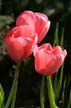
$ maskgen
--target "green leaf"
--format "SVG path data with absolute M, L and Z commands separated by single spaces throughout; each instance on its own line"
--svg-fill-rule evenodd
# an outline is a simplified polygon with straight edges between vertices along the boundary
M 65 76 L 65 79 L 63 85 L 62 97 L 62 103 L 61 108 L 64 108 L 64 99 L 65 101 L 64 97 L 66 84 L 67 80 Z
M 67 108 L 71 108 L 71 91 L 70 89 L 70 94 L 69 101 L 67 107 Z
M 53 46 L 55 46 L 59 44 L 58 34 L 59 24 L 57 21 L 55 32 L 54 37 L 54 42 Z M 53 87 L 54 89 L 55 94 L 56 92 L 57 82 L 58 74 L 57 72 L 54 77 L 54 82 L 55 82 Z
M 56 27 L 54 38 L 54 46 L 59 44 L 58 33 L 58 28 L 59 24 L 57 22 Z
M 0 108 L 2 108 L 4 101 L 4 92 L 2 87 L 0 83 Z
M 55 93 L 56 97 L 60 97 L 59 96 L 61 89 L 63 76 L 63 71 L 64 65 L 62 65 L 60 74 L 59 79 L 56 90 L 56 95 Z
M 63 49 L 64 39 L 64 28 L 63 28 L 61 37 L 60 41 L 60 45 Z

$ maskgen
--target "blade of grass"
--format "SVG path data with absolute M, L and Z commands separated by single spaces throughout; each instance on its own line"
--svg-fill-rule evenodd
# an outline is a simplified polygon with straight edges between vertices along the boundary
M 58 33 L 58 28 L 59 24 L 57 22 L 56 27 L 54 37 L 54 46 L 59 44 Z
M 64 82 L 63 87 L 62 98 L 62 103 L 61 108 L 64 108 L 64 96 L 65 92 L 66 82 L 67 81 L 66 76 Z
M 63 49 L 64 41 L 64 27 L 62 30 L 62 33 L 60 41 L 60 45 Z
M 55 97 L 59 97 L 59 96 L 61 89 L 63 76 L 63 72 L 64 64 L 61 68 L 61 70 L 58 83 L 56 89 L 56 93 Z M 64 39 L 64 27 L 62 30 L 62 33 L 60 41 L 60 45 L 63 49 Z
M 62 65 L 61 70 L 60 76 L 59 79 L 56 90 L 55 98 L 56 96 L 56 98 L 59 97 L 59 96 L 61 89 L 63 76 L 63 71 L 64 65 Z
M 0 85 L 0 108 L 3 108 L 4 100 L 4 93 L 1 83 Z
M 71 108 L 71 91 L 70 89 L 70 94 L 69 101 L 67 107 L 67 108 Z

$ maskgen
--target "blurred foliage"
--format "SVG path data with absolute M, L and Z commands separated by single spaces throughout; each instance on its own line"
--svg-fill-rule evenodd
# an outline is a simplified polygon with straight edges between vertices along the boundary
M 14 22 L 14 18 L 11 16 L 9 16 L 5 15 L 7 16 L 3 15 L 4 16 L 0 15 L 0 30 L 5 26 L 6 26 Z

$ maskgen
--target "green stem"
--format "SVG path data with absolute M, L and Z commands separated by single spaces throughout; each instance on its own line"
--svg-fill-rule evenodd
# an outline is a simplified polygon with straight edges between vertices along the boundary
M 55 97 L 59 97 L 59 96 L 61 89 L 63 76 L 63 72 L 64 64 L 61 68 L 61 73 L 60 74 L 58 83 L 56 89 L 56 93 Z
M 18 62 L 16 66 L 15 73 L 12 86 L 10 92 L 6 103 L 5 108 L 8 108 L 11 103 L 13 97 L 14 100 L 13 96 L 15 95 L 15 92 L 17 92 L 16 87 L 18 78 L 19 70 L 20 63 Z
M 16 86 L 14 90 L 15 90 L 12 101 L 11 106 L 11 108 L 14 108 L 16 97 L 17 89 L 17 85 L 18 81 L 16 84 Z
M 40 89 L 40 104 L 41 108 L 44 108 L 44 84 L 45 76 L 42 76 Z
M 11 108 L 14 108 L 16 97 L 17 89 L 18 81 L 19 69 L 20 64 L 21 63 L 17 64 L 16 75 L 16 82 L 14 90 L 13 99 L 12 98 Z
M 58 108 L 58 107 L 55 103 L 55 98 L 53 89 L 51 79 L 50 75 L 49 77 L 48 75 L 47 80 L 48 91 L 48 95 L 50 106 L 50 108 Z

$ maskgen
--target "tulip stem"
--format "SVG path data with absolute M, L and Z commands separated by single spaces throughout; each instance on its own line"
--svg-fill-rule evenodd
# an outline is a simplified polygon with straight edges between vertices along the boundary
M 14 106 L 10 108 L 14 108 L 16 95 L 17 91 L 17 87 L 18 79 L 19 72 L 20 62 L 18 62 L 16 66 L 14 77 L 12 86 L 7 100 L 4 108 L 8 108 L 11 103 L 11 106 Z M 11 102 L 12 100 L 12 104 Z
M 40 89 L 40 105 L 41 107 L 39 108 L 45 108 L 44 105 L 44 86 L 45 76 L 42 76 Z
M 17 81 L 15 86 L 16 86 L 14 90 L 15 90 L 14 94 L 13 95 L 11 106 L 11 108 L 14 108 L 16 97 L 17 89 L 17 85 L 18 81 Z
M 55 98 L 53 89 L 52 85 L 51 78 L 49 75 L 47 78 L 47 83 L 48 91 L 48 95 L 50 106 L 50 108 L 58 108 L 58 107 L 55 103 Z

